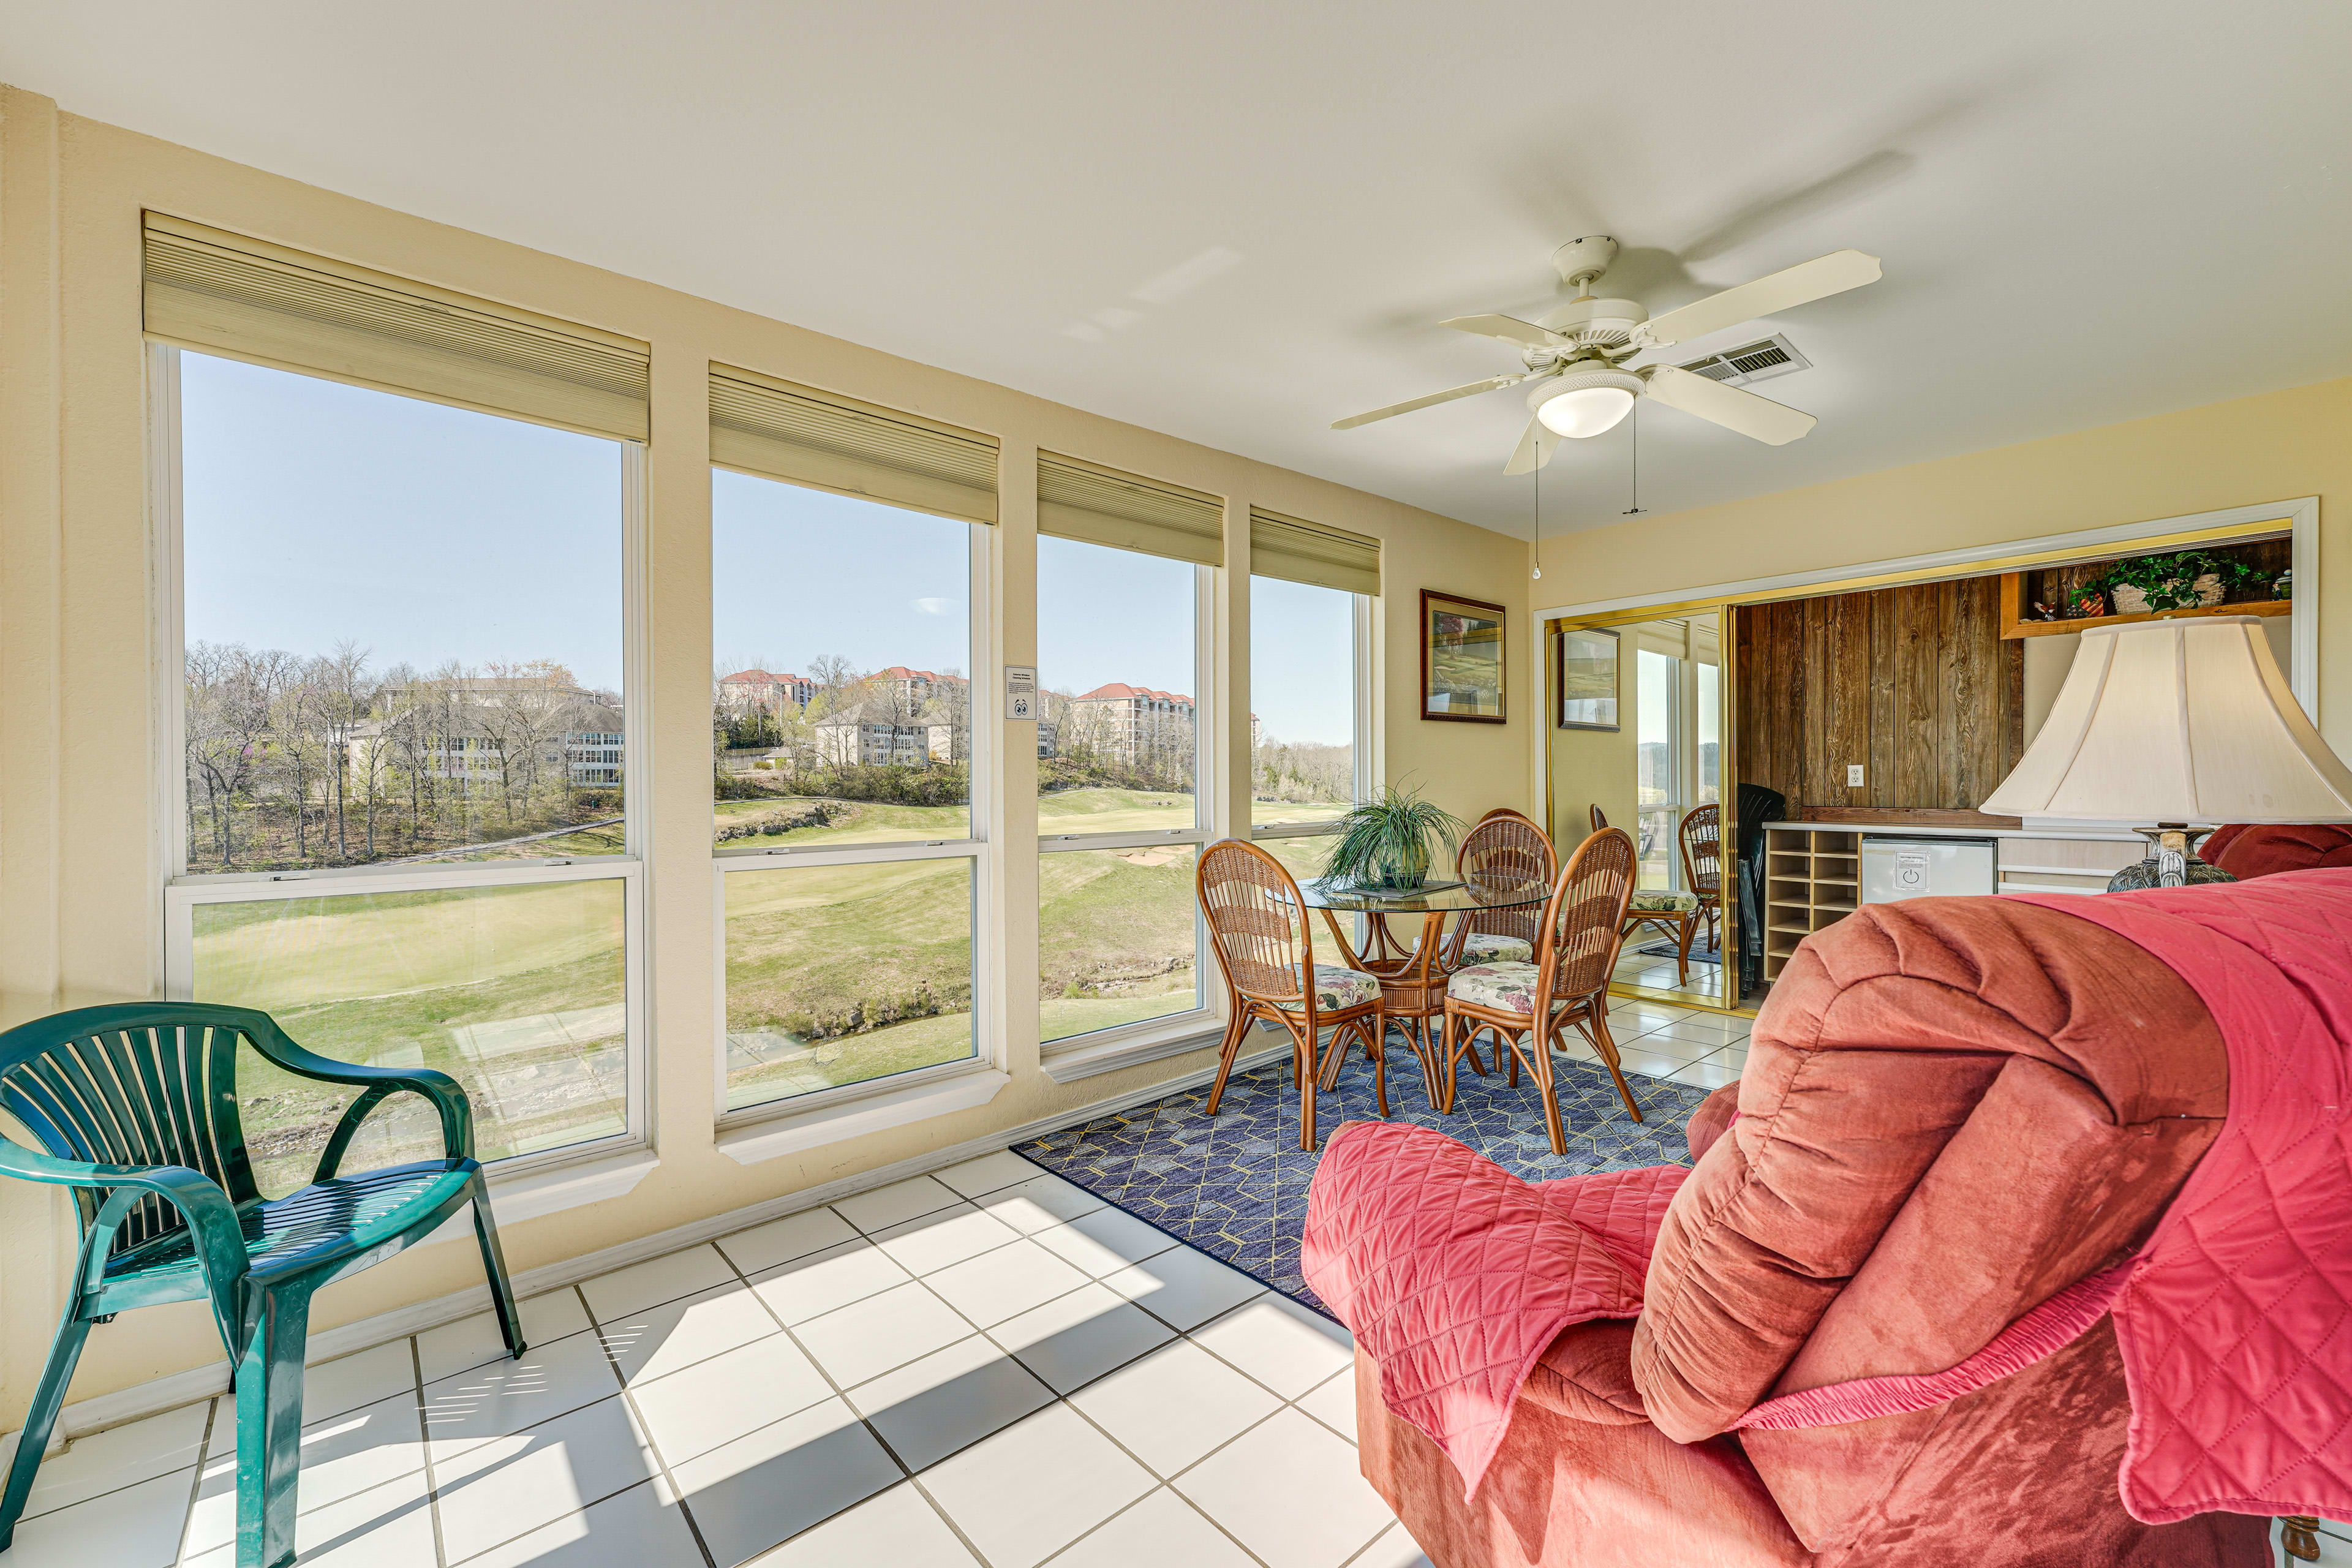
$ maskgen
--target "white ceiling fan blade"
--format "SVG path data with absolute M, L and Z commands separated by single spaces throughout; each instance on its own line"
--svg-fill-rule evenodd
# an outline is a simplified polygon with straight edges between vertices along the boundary
M 1450 329 L 1494 338 L 1525 347 L 1538 348 L 1558 346 L 1568 341 L 1559 334 L 1542 327 L 1503 315 L 1481 314 L 1447 320 L 1438 324 Z
M 1504 471 L 1507 476 L 1524 474 L 1548 465 L 1561 437 L 1537 419 L 1531 419 L 1513 456 Z
M 1660 316 L 1635 330 L 1635 342 L 1662 347 L 1684 342 L 1876 281 L 1883 276 L 1879 258 L 1853 249 L 1845 248 L 1724 291 Z
M 1781 446 L 1805 436 L 1817 423 L 1815 416 L 1676 367 L 1657 365 L 1636 372 L 1647 381 L 1649 397 L 1769 445 Z
M 1526 374 L 1515 373 L 1494 377 L 1403 402 L 1334 422 L 1328 428 L 1336 430 L 1353 428 L 1372 422 L 1453 400 L 1516 384 L 1528 378 Z

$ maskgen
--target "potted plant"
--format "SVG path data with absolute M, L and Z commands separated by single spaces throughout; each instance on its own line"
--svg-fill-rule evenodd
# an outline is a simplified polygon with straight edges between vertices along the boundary
M 1419 791 L 1385 785 L 1374 799 L 1358 805 L 1339 819 L 1339 837 L 1328 859 L 1326 879 L 1355 886 L 1401 889 L 1417 889 L 1424 882 L 1432 855 L 1430 841 L 1433 835 L 1452 850 L 1457 848 L 1464 826 L 1459 819 L 1421 797 Z
M 2251 585 L 2261 574 L 2246 563 L 2208 551 L 2193 550 L 2173 553 L 2144 556 L 2118 562 L 2095 584 L 2106 590 L 2118 615 L 2139 614 L 2219 605 L 2231 587 Z

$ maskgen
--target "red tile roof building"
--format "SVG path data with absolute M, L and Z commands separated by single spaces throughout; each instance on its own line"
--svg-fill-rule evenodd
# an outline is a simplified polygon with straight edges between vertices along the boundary
M 1112 681 L 1070 700 L 1075 742 L 1091 744 L 1097 750 L 1134 764 L 1160 751 L 1191 751 L 1197 705 L 1191 696 Z
M 816 692 L 816 682 L 797 674 L 780 674 L 752 668 L 720 678 L 719 684 L 722 701 L 746 709 L 761 707 L 772 712 L 781 712 L 787 707 L 805 707 Z

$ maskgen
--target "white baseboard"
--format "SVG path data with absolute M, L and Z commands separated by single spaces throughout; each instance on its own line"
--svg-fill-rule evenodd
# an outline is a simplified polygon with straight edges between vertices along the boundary
M 624 1267 L 712 1240 L 738 1230 L 946 1167 L 1067 1127 L 1209 1082 L 1215 1071 L 1213 1064 L 1169 1080 L 815 1187 L 808 1188 L 513 1275 L 518 1299 L 572 1285 Z M 110 1394 L 68 1404 L 60 1413 L 55 1440 L 79 1437 L 225 1393 L 230 1385 L 226 1361 L 141 1383 Z M 312 1333 L 306 1359 L 314 1365 L 450 1322 L 489 1308 L 488 1289 L 481 1285 Z M 1243 1055 L 1234 1065 L 1239 1073 L 1289 1058 L 1287 1045 Z

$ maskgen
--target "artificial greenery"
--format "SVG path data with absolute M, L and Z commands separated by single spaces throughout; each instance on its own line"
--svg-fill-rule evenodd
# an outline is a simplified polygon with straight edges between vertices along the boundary
M 1417 790 L 1384 786 L 1376 798 L 1357 806 L 1339 819 L 1339 837 L 1327 862 L 1326 878 L 1354 886 L 1412 889 L 1423 884 L 1431 858 L 1430 837 L 1440 838 L 1449 851 L 1457 849 L 1464 826 L 1460 820 L 1422 797 Z
M 2252 587 L 2262 580 L 2262 573 L 2242 560 L 2205 550 L 2193 550 L 2171 553 L 2148 555 L 2120 561 L 2085 587 L 2111 592 L 2119 585 L 2137 589 L 2145 595 L 2151 612 L 2194 607 L 2199 602 L 2194 580 L 2208 574 L 2218 578 L 2225 591 Z

